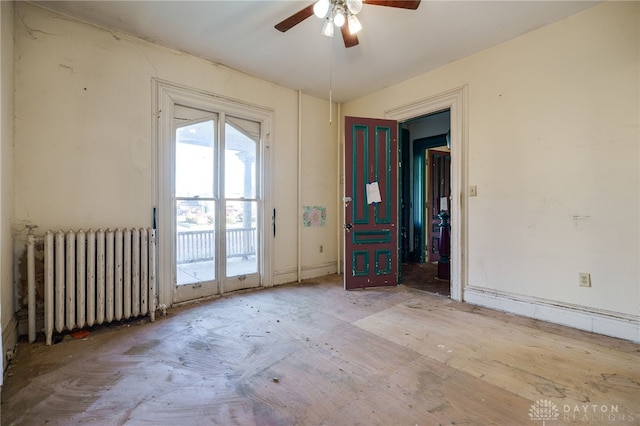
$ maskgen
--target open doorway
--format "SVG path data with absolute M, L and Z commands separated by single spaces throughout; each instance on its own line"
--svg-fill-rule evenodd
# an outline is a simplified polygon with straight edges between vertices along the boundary
M 467 92 L 468 86 L 462 86 L 410 103 L 385 111 L 384 118 L 395 120 L 401 125 L 440 112 L 449 111 L 451 157 L 451 202 L 449 206 L 450 214 L 450 288 L 450 298 L 460 302 L 464 301 L 464 290 L 467 282 L 468 248 L 468 193 L 466 189 L 468 185 L 468 162 L 467 158 L 468 146 L 466 125 L 467 119 L 466 106 Z M 401 254 L 397 257 L 402 261 L 402 253 L 401 240 L 399 238 L 398 251 Z M 402 263 L 399 270 L 402 274 Z M 401 234 L 401 226 L 397 226 Z
M 450 141 L 451 125 L 450 109 L 447 109 L 411 119 L 400 123 L 401 169 L 400 234 L 401 282 L 410 287 L 450 297 L 451 293 L 449 256 L 450 238 L 449 228 L 452 202 L 451 197 L 451 145 Z

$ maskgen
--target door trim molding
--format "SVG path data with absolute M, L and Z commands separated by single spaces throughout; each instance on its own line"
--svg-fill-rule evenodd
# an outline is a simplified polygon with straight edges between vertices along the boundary
M 468 143 L 467 96 L 468 86 L 464 85 L 414 102 L 390 109 L 385 111 L 385 118 L 401 122 L 448 109 L 450 110 L 451 135 L 451 196 L 452 200 L 451 219 L 451 298 L 458 301 L 462 301 L 464 297 L 464 289 L 467 284 L 468 258 L 468 191 Z

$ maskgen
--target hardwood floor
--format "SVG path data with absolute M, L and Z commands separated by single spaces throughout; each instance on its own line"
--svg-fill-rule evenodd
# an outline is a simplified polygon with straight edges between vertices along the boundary
M 437 263 L 406 263 L 402 265 L 402 284 L 408 287 L 421 290 L 440 295 L 450 297 L 450 281 L 448 280 L 437 278 L 437 271 L 438 267 Z
M 447 298 L 403 286 L 345 292 L 339 275 L 291 285 L 237 294 L 173 309 L 154 323 L 143 320 L 94 328 L 88 336 L 77 340 L 68 335 L 58 344 L 46 348 L 42 339 L 33 344 L 21 342 L 6 372 L 2 393 L 2 424 L 41 425 L 177 425 L 485 425 L 640 424 L 640 351 L 636 344 L 451 301 Z

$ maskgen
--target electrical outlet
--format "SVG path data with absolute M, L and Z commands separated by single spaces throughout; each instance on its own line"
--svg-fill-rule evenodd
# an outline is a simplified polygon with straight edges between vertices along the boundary
M 579 275 L 579 285 L 583 287 L 591 287 L 591 277 L 589 273 L 584 273 L 580 272 Z
M 320 245 L 319 248 L 319 252 L 322 253 L 323 253 L 323 245 Z

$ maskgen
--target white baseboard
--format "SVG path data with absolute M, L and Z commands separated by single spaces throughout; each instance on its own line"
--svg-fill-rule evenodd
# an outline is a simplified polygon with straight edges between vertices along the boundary
M 4 371 L 8 364 L 7 354 L 10 353 L 12 354 L 16 344 L 18 340 L 18 323 L 17 319 L 15 315 L 13 315 L 8 323 L 2 329 L 2 346 L 0 352 L 2 352 L 2 371 Z M 0 385 L 2 384 L 2 380 L 0 378 Z
M 289 269 L 285 270 L 275 271 L 272 276 L 272 285 L 274 286 L 291 283 L 297 281 L 297 269 Z
M 337 273 L 337 265 L 336 261 L 320 264 L 302 267 L 300 279 L 310 279 L 326 275 Z M 298 281 L 298 272 L 296 268 L 273 272 L 272 283 L 274 286 L 296 282 Z
M 501 292 L 478 287 L 464 287 L 464 302 L 540 320 L 571 327 L 595 333 L 628 340 L 640 343 L 640 316 L 635 316 L 570 304 L 543 299 Z
M 337 265 L 335 261 L 334 261 L 321 264 L 309 266 L 302 269 L 302 279 L 311 279 L 323 276 L 337 273 Z

